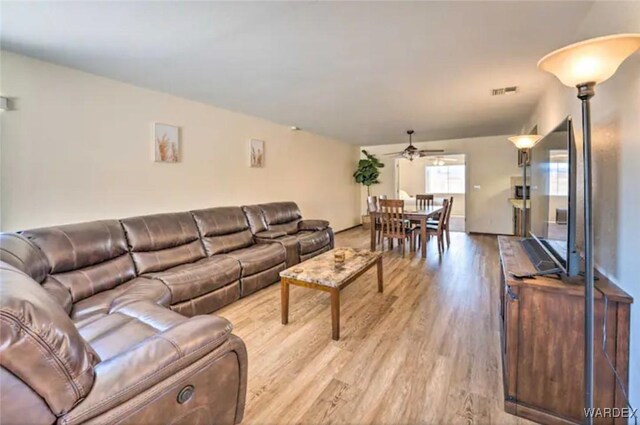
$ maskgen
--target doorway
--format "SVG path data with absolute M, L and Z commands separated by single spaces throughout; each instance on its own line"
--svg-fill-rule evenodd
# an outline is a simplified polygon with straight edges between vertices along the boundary
M 440 155 L 430 155 L 412 161 L 402 158 L 396 159 L 396 184 L 397 198 L 405 200 L 405 204 L 409 208 L 415 207 L 415 194 L 433 194 L 437 205 L 444 199 L 453 197 L 453 207 L 450 220 L 451 231 L 465 232 L 465 224 L 467 181 L 466 158 L 465 154 L 442 154 Z

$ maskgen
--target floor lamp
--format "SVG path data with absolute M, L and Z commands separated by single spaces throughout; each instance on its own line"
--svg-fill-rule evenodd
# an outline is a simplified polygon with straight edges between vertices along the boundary
M 523 166 L 522 201 L 523 201 L 522 210 L 522 237 L 527 238 L 527 195 L 529 194 L 529 190 L 527 190 L 527 167 L 529 160 L 529 155 L 530 149 L 543 137 L 536 135 L 520 135 L 514 136 L 508 138 L 519 150 L 521 154 Z
M 577 88 L 582 110 L 584 186 L 584 215 L 585 297 L 585 369 L 584 373 L 585 385 L 584 403 L 586 409 L 592 409 L 594 405 L 594 279 L 593 240 L 592 187 L 591 140 L 590 100 L 595 94 L 595 85 L 607 80 L 613 75 L 624 60 L 640 48 L 640 34 L 621 34 L 592 39 L 571 45 L 552 52 L 538 62 L 538 67 L 556 76 L 564 85 Z M 593 417 L 586 417 L 586 424 L 593 424 Z

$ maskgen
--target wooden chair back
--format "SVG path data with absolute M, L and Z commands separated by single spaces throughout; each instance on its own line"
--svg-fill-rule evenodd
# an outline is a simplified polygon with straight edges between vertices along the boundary
M 443 229 L 445 228 L 445 224 L 450 211 L 450 207 L 449 200 L 445 198 L 442 205 L 443 209 L 439 216 L 438 223 L 437 231 L 439 235 L 442 234 Z
M 383 234 L 386 237 L 398 239 L 404 239 L 406 235 L 405 231 L 404 200 L 398 200 L 380 199 L 379 204 L 380 219 L 382 224 Z
M 434 195 L 432 194 L 417 194 L 416 197 L 416 206 L 418 210 L 422 210 L 427 208 L 428 207 L 432 207 L 434 204 Z
M 447 207 L 446 215 L 445 220 L 445 227 L 448 229 L 451 213 L 454 199 L 454 198 L 452 195 L 449 199 Z
M 378 206 L 378 198 L 375 196 L 368 196 L 367 199 L 367 209 L 369 213 L 373 212 L 377 212 L 379 207 Z

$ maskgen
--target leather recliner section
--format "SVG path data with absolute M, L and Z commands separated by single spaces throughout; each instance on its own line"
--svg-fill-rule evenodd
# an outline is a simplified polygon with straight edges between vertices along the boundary
M 323 220 L 310 220 L 302 219 L 302 215 L 296 203 L 292 202 L 276 202 L 272 203 L 248 206 L 244 206 L 243 210 L 247 216 L 256 241 L 261 244 L 270 244 L 277 243 L 285 248 L 287 255 L 287 268 L 292 266 L 329 250 L 334 247 L 334 234 L 327 221 Z
M 247 373 L 247 353 L 243 341 L 232 333 L 224 343 L 198 360 L 162 380 L 131 398 L 103 412 L 91 419 L 86 423 L 107 424 L 116 422 L 122 425 L 161 424 L 181 425 L 202 424 L 219 424 L 224 425 L 241 423 L 243 417 L 245 404 Z M 82 422 L 82 417 L 66 417 L 62 423 L 71 425 Z M 177 400 L 181 397 L 185 397 L 185 401 L 181 403 Z M 87 400 L 87 406 L 96 400 Z
M 193 219 L 189 213 L 170 213 L 128 218 L 121 220 L 136 269 L 139 275 L 154 272 L 164 271 L 176 266 L 194 262 L 205 258 L 205 252 L 199 237 L 198 231 Z
M 203 241 L 207 254 L 215 258 L 220 255 L 227 256 L 237 261 L 241 267 L 240 290 L 240 296 L 244 297 L 279 280 L 279 272 L 285 269 L 286 261 L 286 252 L 280 245 L 268 245 L 256 244 L 251 233 L 247 218 L 240 207 L 220 207 L 194 211 L 192 213 Z
M 51 227 L 24 231 L 22 235 L 39 248 L 46 258 L 49 266 L 48 274 L 42 285 L 54 293 L 56 298 L 68 312 L 72 305 L 95 294 L 112 289 L 136 277 L 135 269 L 127 248 L 127 242 L 121 226 L 117 220 L 105 220 L 85 223 Z
M 0 423 L 48 424 L 112 423 L 237 424 L 242 419 L 246 394 L 247 353 L 243 341 L 231 334 L 231 323 L 217 316 L 188 317 L 214 311 L 278 281 L 280 270 L 333 248 L 333 232 L 325 220 L 304 220 L 297 205 L 291 201 L 251 206 L 214 208 L 196 211 L 90 222 L 0 234 Z
M 137 272 L 143 277 L 160 281 L 170 290 L 170 308 L 188 316 L 209 313 L 239 298 L 239 283 L 241 272 L 240 264 L 232 258 L 224 256 L 207 257 L 198 228 L 190 212 L 135 217 L 122 220 L 129 246 Z
M 134 301 L 133 285 L 106 314 L 78 327 L 50 294 L 28 275 L 12 266 L 0 261 L 0 380 L 0 422 L 8 424 L 29 423 L 35 424 L 128 423 L 193 423 L 234 425 L 242 420 L 246 393 L 247 356 L 244 342 L 231 334 L 231 324 L 223 318 L 212 316 L 185 317 L 167 309 L 155 301 L 146 299 Z M 155 280 L 147 280 L 138 284 L 136 289 L 147 295 L 151 292 L 162 299 L 162 291 Z
M 22 381 L 43 399 L 54 416 L 65 415 L 82 399 L 88 395 L 94 382 L 94 367 L 100 360 L 96 354 L 83 339 L 67 314 L 41 286 L 27 275 L 4 262 L 0 262 L 0 345 L 0 366 Z M 28 391 L 23 388 L 17 396 Z M 24 395 L 31 398 L 31 394 Z

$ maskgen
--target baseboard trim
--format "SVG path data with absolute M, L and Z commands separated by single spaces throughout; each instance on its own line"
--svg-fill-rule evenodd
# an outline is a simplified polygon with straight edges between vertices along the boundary
M 468 231 L 470 232 L 466 232 L 470 235 L 475 235 L 494 236 L 514 236 L 513 234 L 497 233 L 480 232 Z
M 352 226 L 335 232 L 336 235 L 337 234 L 347 231 L 352 230 L 359 227 L 362 227 L 362 224 L 359 224 Z

